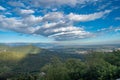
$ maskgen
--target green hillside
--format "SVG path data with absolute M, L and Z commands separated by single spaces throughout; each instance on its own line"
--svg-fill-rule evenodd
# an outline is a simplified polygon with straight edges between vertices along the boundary
M 30 63 L 32 62 L 29 60 L 33 60 L 34 63 L 35 63 L 39 62 L 40 57 L 38 55 L 39 54 L 41 54 L 41 51 L 45 50 L 31 45 L 24 46 L 20 46 L 12 47 L 4 45 L 0 45 L 0 77 L 9 76 L 6 74 L 11 73 L 15 73 L 19 70 L 20 71 L 25 71 L 22 69 L 27 69 L 27 67 L 31 66 L 29 65 L 33 65 L 33 64 L 27 65 Z M 35 58 L 33 59 L 31 57 L 29 58 L 30 55 L 37 55 L 36 57 L 39 57 L 39 58 L 36 59 L 38 60 L 37 62 Z M 30 70 L 33 70 L 35 69 L 35 67 L 32 69 Z M 23 66 L 24 64 L 24 68 Z M 40 67 L 39 65 L 38 67 Z
M 20 46 L 12 47 L 4 45 L 0 45 L 0 80 L 7 77 L 13 77 L 14 75 L 18 76 L 17 75 L 25 73 L 29 73 L 38 72 L 36 73 L 40 72 L 40 68 L 44 66 L 46 64 L 50 62 L 52 57 L 56 56 L 62 58 L 62 59 L 73 58 L 80 58 L 80 55 L 70 54 L 58 53 L 44 49 L 40 48 L 30 45 L 24 46 Z
M 74 54 L 62 52 L 48 51 L 50 50 L 40 48 L 30 45 L 24 46 L 20 46 L 12 47 L 4 45 L 0 45 L 0 80 L 115 80 L 120 77 L 120 51 L 115 51 L 108 53 L 93 52 L 88 54 Z
M 4 45 L 0 45 L 0 51 L 3 52 L 1 51 L 5 52 L 9 52 L 18 53 L 29 54 L 27 53 L 34 54 L 38 53 L 42 50 L 40 48 L 30 45 L 22 46 L 18 46 L 12 47 Z

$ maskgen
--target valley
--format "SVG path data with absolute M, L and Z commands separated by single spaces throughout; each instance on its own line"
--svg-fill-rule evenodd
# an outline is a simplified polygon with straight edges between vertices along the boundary
M 102 58 L 103 59 L 108 62 L 110 62 L 109 64 L 112 64 L 112 66 L 117 66 L 116 69 L 119 68 L 120 64 L 120 61 L 119 56 L 120 58 L 119 46 L 109 47 L 93 48 L 92 46 L 88 48 L 83 48 L 79 47 L 75 48 L 68 47 L 60 48 L 41 48 L 34 45 L 22 45 L 12 46 L 4 44 L 1 44 L 0 47 L 0 79 L 7 80 L 5 79 L 15 80 L 13 79 L 17 80 L 18 77 L 18 79 L 19 80 L 19 78 L 22 77 L 20 80 L 30 80 L 28 79 L 24 79 L 26 75 L 26 77 L 27 77 L 31 76 L 35 78 L 36 75 L 36 78 L 43 78 L 37 75 L 40 74 L 44 72 L 46 72 L 45 74 L 47 74 L 46 70 L 44 71 L 44 66 L 48 65 L 49 63 L 52 67 L 52 65 L 51 61 L 55 61 L 53 60 L 56 59 L 59 61 L 59 58 L 62 64 L 66 64 L 63 62 L 69 60 L 81 60 L 83 64 L 85 64 L 87 68 L 88 62 L 90 67 L 91 64 L 88 61 L 86 65 L 86 60 L 94 62 L 95 60 L 95 63 L 100 60 L 100 62 Z M 112 55 L 114 56 L 112 60 L 113 60 L 111 63 L 111 60 Z M 117 76 L 120 76 L 117 72 L 116 74 Z M 117 56 L 113 55 L 114 52 Z M 116 62 L 114 64 L 114 60 L 114 58 Z M 34 79 L 32 80 L 36 80 L 38 79 Z M 59 67 L 62 68 L 62 67 L 63 66 Z M 118 70 L 117 70 L 118 72 L 120 71 Z M 55 63 L 56 64 L 59 62 Z M 72 65 L 71 62 L 70 64 Z M 117 58 L 117 62 L 116 60 Z M 57 68 L 56 66 L 55 68 Z M 120 77 L 116 77 L 118 78 Z M 46 80 L 45 78 L 44 80 Z M 87 80 L 86 78 L 85 80 Z

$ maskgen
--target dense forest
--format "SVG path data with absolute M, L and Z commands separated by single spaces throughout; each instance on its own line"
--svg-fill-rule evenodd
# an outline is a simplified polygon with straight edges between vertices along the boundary
M 119 78 L 120 78 L 120 51 L 115 51 L 107 53 L 97 52 L 92 52 L 88 54 L 81 54 L 83 55 L 78 54 L 74 54 L 58 53 L 44 49 L 39 48 L 34 46 L 29 45 L 29 46 L 16 47 L 12 47 L 4 46 L 0 47 L 0 80 L 115 80 Z M 22 52 L 23 50 L 23 54 Z
M 106 54 L 100 53 L 93 53 L 85 55 L 85 59 L 86 60 L 82 61 L 79 59 L 68 59 L 64 61 L 61 60 L 57 58 L 53 58 L 51 62 L 52 63 L 47 64 L 41 69 L 44 73 L 44 75 L 41 75 L 41 76 L 40 80 L 117 80 L 115 79 L 120 78 L 120 51 L 115 51 L 112 53 L 104 53 Z

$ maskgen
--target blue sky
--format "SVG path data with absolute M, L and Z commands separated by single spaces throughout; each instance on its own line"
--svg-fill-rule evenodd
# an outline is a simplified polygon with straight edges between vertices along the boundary
M 88 44 L 116 44 L 120 43 L 120 4 L 119 6 L 120 0 L 0 0 L 0 43 L 9 43 L 24 42 L 33 43 L 42 42 L 49 43 L 70 44 L 81 44 L 79 45 Z

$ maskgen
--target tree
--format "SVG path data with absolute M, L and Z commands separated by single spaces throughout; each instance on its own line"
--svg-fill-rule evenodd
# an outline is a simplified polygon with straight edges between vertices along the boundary
M 71 80 L 81 80 L 84 76 L 86 72 L 86 66 L 83 62 L 82 63 L 80 59 L 68 59 L 66 62 L 66 66 L 69 71 L 69 75 Z
M 105 59 L 105 60 L 113 65 L 120 67 L 120 51 L 114 51 L 111 53 L 106 54 Z
M 42 68 L 42 71 L 45 72 L 44 80 L 69 80 L 68 71 L 68 70 L 65 66 L 65 64 L 61 62 L 58 58 L 53 58 L 50 64 L 48 64 Z
M 102 59 L 100 60 L 95 60 L 91 62 L 92 61 L 88 61 L 87 63 L 88 69 L 87 71 L 85 80 L 111 80 L 115 79 L 116 74 L 117 70 L 117 67 L 113 65 L 111 65 L 111 64 L 107 62 Z

